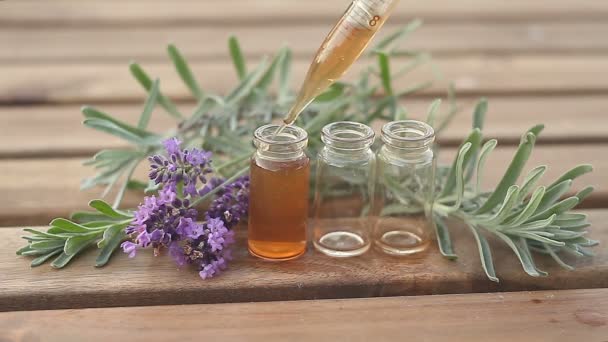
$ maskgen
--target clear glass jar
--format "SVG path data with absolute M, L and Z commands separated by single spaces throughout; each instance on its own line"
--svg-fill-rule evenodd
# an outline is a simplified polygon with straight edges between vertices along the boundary
M 280 125 L 266 125 L 257 129 L 254 134 L 254 143 L 257 149 L 251 160 L 250 177 L 250 190 L 248 232 L 248 247 L 251 254 L 258 257 L 269 260 L 287 260 L 295 258 L 305 253 L 306 249 L 306 229 L 308 214 L 309 188 L 309 159 L 304 152 L 308 139 L 306 131 L 294 126 L 287 126 L 279 134 L 274 136 Z
M 371 242 L 370 235 L 372 224 L 369 215 L 371 211 L 375 168 L 375 156 L 370 148 L 373 143 L 375 134 L 371 128 L 363 124 L 352 122 L 336 122 L 323 127 L 321 138 L 325 145 L 319 153 L 317 161 L 315 189 L 313 235 L 313 243 L 316 249 L 327 255 L 335 257 L 348 257 L 362 254 L 368 250 Z
M 432 148 L 434 137 L 434 132 L 431 126 L 423 122 L 412 120 L 405 120 L 386 123 L 382 129 L 382 140 L 384 144 L 377 153 L 378 162 L 376 192 L 374 209 L 375 225 L 373 235 L 376 248 L 391 255 L 407 255 L 423 251 L 429 246 L 432 233 L 431 217 L 434 188 L 435 160 Z

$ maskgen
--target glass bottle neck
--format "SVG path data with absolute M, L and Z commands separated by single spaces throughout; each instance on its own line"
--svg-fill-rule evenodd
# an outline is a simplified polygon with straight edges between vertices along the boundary
M 344 156 L 363 156 L 368 154 L 371 146 L 374 141 L 375 135 L 372 129 L 364 124 L 353 122 L 342 121 L 329 124 L 322 129 L 321 139 L 325 145 L 324 151 L 329 154 Z
M 433 154 L 434 130 L 426 123 L 414 120 L 404 120 L 400 121 L 396 121 L 385 124 L 382 129 L 382 139 L 384 143 L 381 152 L 391 159 L 402 159 L 412 161 L 421 161 L 432 160 Z
M 256 158 L 260 158 L 277 162 L 297 160 L 305 157 L 304 149 L 307 146 L 308 138 L 306 131 L 301 128 L 294 126 L 286 126 L 280 133 L 276 134 L 280 126 L 273 124 L 259 127 L 254 133 L 254 144 L 257 148 L 256 153 Z

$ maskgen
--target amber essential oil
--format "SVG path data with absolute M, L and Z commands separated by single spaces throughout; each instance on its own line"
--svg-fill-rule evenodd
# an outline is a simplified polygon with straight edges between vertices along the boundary
M 304 254 L 306 250 L 306 229 L 308 214 L 310 160 L 303 152 L 307 140 L 306 132 L 299 128 L 290 126 L 277 136 L 272 136 L 279 126 L 275 125 L 267 125 L 256 130 L 255 142 L 258 149 L 252 158 L 250 172 L 250 195 L 248 233 L 248 248 L 252 255 L 268 260 L 289 260 Z

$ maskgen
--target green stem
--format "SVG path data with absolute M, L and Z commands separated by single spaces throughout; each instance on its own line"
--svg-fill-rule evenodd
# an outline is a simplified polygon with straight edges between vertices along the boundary
M 251 153 L 247 153 L 235 158 L 216 167 L 215 166 L 215 171 L 218 172 L 223 169 L 231 166 L 236 165 L 245 160 L 249 159 L 251 155 Z

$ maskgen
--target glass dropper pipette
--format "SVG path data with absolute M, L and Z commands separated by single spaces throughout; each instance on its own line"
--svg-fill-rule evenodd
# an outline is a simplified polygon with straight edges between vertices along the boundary
M 330 32 L 321 45 L 309 68 L 308 72 L 293 106 L 283 120 L 283 125 L 277 130 L 276 135 L 287 125 L 292 124 L 306 107 L 319 95 L 343 75 L 362 53 L 394 9 L 399 0 L 354 0 L 343 15 Z

